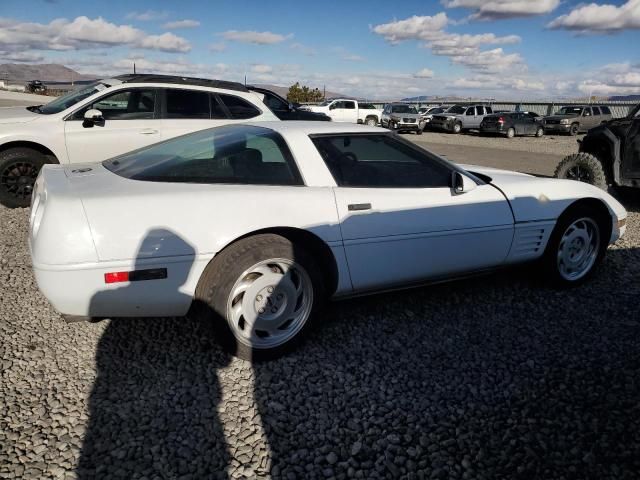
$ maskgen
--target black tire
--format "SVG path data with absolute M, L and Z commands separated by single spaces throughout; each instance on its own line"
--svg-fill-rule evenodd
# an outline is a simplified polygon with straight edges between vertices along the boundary
M 462 131 L 462 127 L 461 123 L 457 122 L 456 122 L 453 127 L 452 133 L 456 134 L 460 134 Z
M 423 131 L 421 128 L 418 128 L 415 133 L 418 135 L 422 135 Z
M 602 163 L 598 158 L 591 154 L 584 152 L 570 155 L 564 158 L 558 165 L 554 173 L 555 178 L 576 180 L 588 183 L 604 190 L 608 190 L 608 183 L 605 171 Z
M 569 134 L 572 136 L 576 136 L 579 132 L 579 128 L 580 128 L 578 123 L 572 123 L 569 130 Z
M 325 289 L 323 277 L 319 266 L 312 256 L 298 245 L 281 236 L 273 234 L 259 234 L 238 241 L 225 249 L 214 258 L 206 268 L 198 283 L 190 315 L 195 317 L 205 325 L 211 328 L 217 339 L 226 350 L 244 360 L 257 361 L 275 358 L 289 351 L 297 345 L 309 330 L 318 311 L 325 299 Z M 271 348 L 256 348 L 245 343 L 234 335 L 228 316 L 227 309 L 232 289 L 236 283 L 247 270 L 258 263 L 270 259 L 286 259 L 293 261 L 304 269 L 311 282 L 312 294 L 310 314 L 299 330 L 286 342 Z
M 22 147 L 8 149 L 0 153 L 0 204 L 10 208 L 30 207 L 31 195 L 35 181 L 40 170 L 46 162 L 46 157 L 41 153 L 34 149 Z
M 607 222 L 612 221 L 606 218 L 597 210 L 581 205 L 576 205 L 569 208 L 560 216 L 552 233 L 541 261 L 543 279 L 558 288 L 569 288 L 580 285 L 589 279 L 605 257 L 608 244 L 608 236 L 610 232 Z M 598 246 L 594 249 L 595 259 L 587 272 L 573 280 L 569 280 L 561 273 L 559 255 L 560 244 L 565 233 L 573 223 L 584 219 L 590 219 L 598 228 Z
M 538 127 L 535 134 L 536 137 L 540 137 L 544 136 L 544 128 L 542 127 Z
M 509 138 L 514 138 L 515 136 L 515 129 L 512 127 L 511 127 L 507 130 L 506 135 L 506 137 Z

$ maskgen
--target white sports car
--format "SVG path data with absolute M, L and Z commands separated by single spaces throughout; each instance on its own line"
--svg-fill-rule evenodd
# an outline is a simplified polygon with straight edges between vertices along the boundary
M 277 355 L 295 343 L 307 328 L 316 308 L 323 300 L 447 279 L 536 260 L 555 284 L 572 285 L 585 280 L 604 256 L 607 246 L 623 236 L 627 212 L 614 198 L 596 187 L 580 182 L 543 178 L 495 169 L 455 165 L 381 128 L 321 122 L 265 122 L 218 127 L 182 136 L 96 164 L 43 167 L 32 198 L 30 245 L 37 285 L 57 310 L 67 317 L 122 317 L 198 315 L 216 327 L 222 341 L 243 358 Z

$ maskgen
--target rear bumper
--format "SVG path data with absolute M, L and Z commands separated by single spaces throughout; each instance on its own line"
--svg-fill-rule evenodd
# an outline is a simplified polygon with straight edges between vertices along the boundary
M 506 130 L 505 130 L 503 125 L 499 124 L 495 124 L 497 125 L 481 125 L 480 128 L 480 133 L 485 133 L 506 134 Z

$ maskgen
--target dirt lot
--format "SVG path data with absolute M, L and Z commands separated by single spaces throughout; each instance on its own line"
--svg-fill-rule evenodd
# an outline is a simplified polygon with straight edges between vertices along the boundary
M 205 328 L 185 318 L 123 320 L 66 324 L 39 293 L 33 279 L 26 240 L 29 211 L 0 208 L 0 478 L 163 479 L 245 478 L 306 479 L 628 479 L 640 479 L 640 281 L 640 202 L 635 192 L 622 200 L 630 211 L 627 236 L 610 249 L 606 260 L 591 282 L 574 290 L 556 291 L 535 278 L 526 268 L 466 281 L 330 304 L 314 333 L 300 349 L 281 360 L 252 365 L 223 354 Z M 423 139 L 433 146 L 443 145 L 428 134 Z M 459 136 L 461 143 L 486 140 Z M 513 157 L 503 152 L 501 162 Z

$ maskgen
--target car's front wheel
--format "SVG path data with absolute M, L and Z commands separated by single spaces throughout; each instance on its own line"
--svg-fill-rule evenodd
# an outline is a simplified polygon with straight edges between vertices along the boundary
M 462 125 L 458 122 L 453 125 L 453 132 L 454 134 L 458 134 L 461 133 L 462 129 Z
M 578 206 L 571 209 L 563 214 L 559 219 L 550 238 L 543 260 L 545 269 L 551 280 L 556 286 L 567 287 L 577 285 L 585 281 L 593 272 L 605 255 L 608 238 L 606 238 L 605 219 L 601 218 L 593 209 Z
M 377 119 L 374 117 L 369 117 L 365 120 L 365 124 L 368 126 L 376 126 L 378 123 Z
M 202 320 L 212 326 L 222 344 L 234 354 L 246 360 L 257 360 L 276 357 L 286 352 L 298 343 L 308 329 L 315 311 L 324 298 L 324 285 L 319 266 L 311 256 L 298 245 L 281 236 L 273 234 L 261 234 L 240 240 L 219 253 L 205 270 L 197 288 L 192 312 Z
M 39 152 L 30 148 L 18 147 L 20 148 L 10 148 L 0 153 L 0 204 L 10 208 L 29 207 L 34 184 L 41 167 L 46 163 L 45 156 Z
M 535 137 L 542 137 L 544 134 L 544 128 L 542 127 L 538 127 L 536 131 Z
M 579 124 L 577 123 L 572 123 L 569 130 L 569 134 L 572 136 L 576 136 L 579 132 Z

